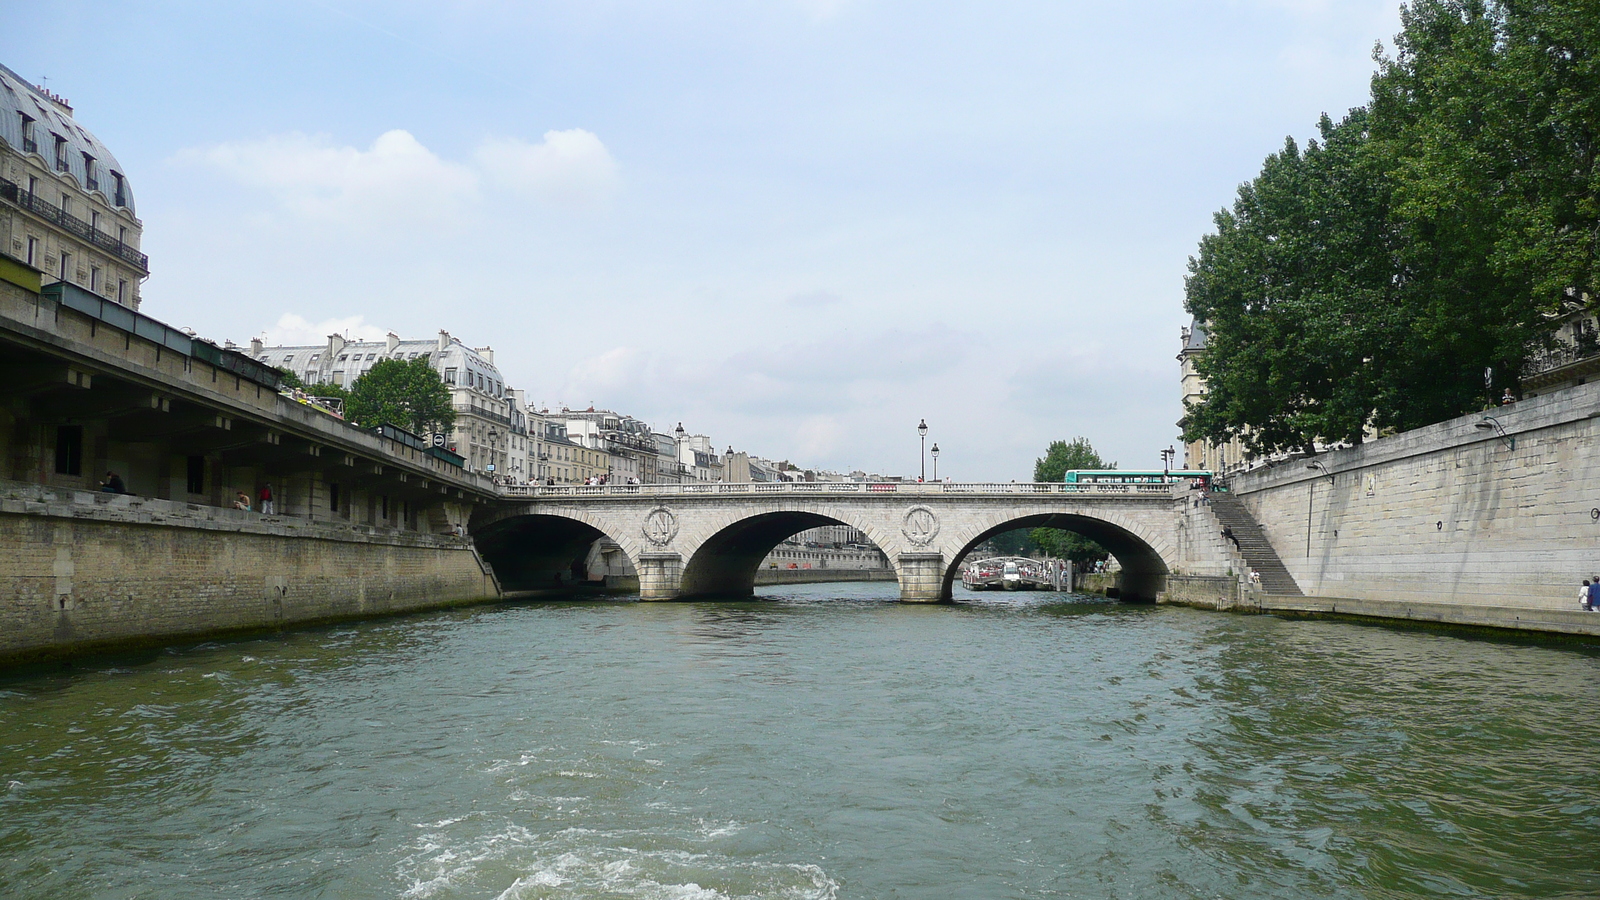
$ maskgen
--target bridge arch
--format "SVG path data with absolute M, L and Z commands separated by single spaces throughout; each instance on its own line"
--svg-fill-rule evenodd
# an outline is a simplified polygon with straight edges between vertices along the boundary
M 1122 599 L 1139 602 L 1154 602 L 1157 594 L 1166 589 L 1166 580 L 1172 569 L 1163 551 L 1169 554 L 1173 551 L 1166 540 L 1147 533 L 1142 523 L 1109 510 L 1096 510 L 1092 513 L 1042 512 L 993 516 L 958 538 L 964 542 L 950 548 L 955 552 L 948 553 L 941 594 L 944 599 L 954 599 L 954 583 L 959 579 L 962 560 L 979 544 L 998 534 L 1025 528 L 1049 527 L 1077 533 L 1100 544 L 1117 559 L 1122 569 L 1118 587 Z
M 637 569 L 638 550 L 611 533 L 613 523 L 589 510 L 571 509 L 501 515 L 474 527 L 474 542 L 482 558 L 493 570 L 503 589 L 510 591 L 566 587 L 584 583 L 587 574 L 583 569 L 585 560 L 596 539 L 606 538 L 617 544 L 631 567 Z
M 706 529 L 701 540 L 689 548 L 683 566 L 680 597 L 686 599 L 701 597 L 745 597 L 753 595 L 756 574 L 762 561 L 786 538 L 812 528 L 842 524 L 860 531 L 882 549 L 885 538 L 872 523 L 861 521 L 838 510 L 798 506 L 721 516 Z

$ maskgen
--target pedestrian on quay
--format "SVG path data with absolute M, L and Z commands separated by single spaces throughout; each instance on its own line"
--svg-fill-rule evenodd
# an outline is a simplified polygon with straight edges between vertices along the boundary
M 275 514 L 275 507 L 272 489 L 270 483 L 264 483 L 258 494 L 259 507 L 261 514 L 270 516 Z
M 126 493 L 125 484 L 119 475 L 113 471 L 107 471 L 105 479 L 101 484 L 100 489 L 103 492 L 118 494 Z
M 1591 593 L 1592 589 L 1590 580 L 1584 579 L 1579 593 L 1580 607 L 1586 611 L 1592 611 L 1591 602 Z
M 251 502 L 248 494 L 242 490 L 237 491 L 235 500 L 232 507 L 239 510 L 248 511 L 251 509 Z
M 1600 612 L 1600 574 L 1593 577 L 1590 585 L 1588 597 L 1589 603 L 1588 610 L 1592 612 Z

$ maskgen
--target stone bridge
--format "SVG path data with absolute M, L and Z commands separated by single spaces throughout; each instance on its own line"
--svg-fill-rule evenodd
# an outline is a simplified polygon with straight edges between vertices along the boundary
M 562 583 L 593 541 L 604 536 L 618 545 L 639 573 L 641 598 L 651 600 L 750 596 L 760 561 L 783 539 L 809 528 L 840 523 L 860 530 L 885 553 L 898 576 L 903 602 L 949 601 L 962 556 L 987 538 L 1014 529 L 1048 526 L 1076 532 L 1101 544 L 1120 561 L 1123 598 L 1153 601 L 1170 573 L 1185 571 L 1190 543 L 1181 539 L 1188 491 L 1165 485 L 1078 485 L 1043 483 L 857 483 L 853 482 L 515 487 L 503 488 L 500 500 L 480 507 L 471 524 L 480 551 L 507 590 L 542 588 Z

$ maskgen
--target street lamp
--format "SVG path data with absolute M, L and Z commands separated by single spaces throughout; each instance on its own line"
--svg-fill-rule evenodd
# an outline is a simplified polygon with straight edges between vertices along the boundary
M 1169 444 L 1169 447 L 1161 451 L 1161 455 L 1163 459 L 1164 471 L 1164 482 L 1170 475 L 1171 466 L 1175 459 L 1176 451 L 1174 447 Z
M 491 473 L 496 472 L 496 445 L 499 434 L 496 428 L 491 427 L 488 432 L 488 437 L 491 447 L 487 469 Z
M 1311 481 L 1308 486 L 1307 546 L 1306 557 L 1310 558 L 1311 552 L 1312 520 L 1312 508 L 1314 497 L 1314 489 L 1315 481 Z M 1331 486 L 1335 481 L 1334 474 L 1330 472 L 1322 462 L 1313 460 L 1308 463 L 1306 467 L 1309 470 L 1320 471 L 1328 480 Z
M 934 481 L 938 483 L 938 475 L 937 468 L 940 451 L 938 444 L 935 442 L 930 452 L 933 460 L 933 473 Z
M 925 481 L 927 468 L 926 465 L 926 437 L 929 430 L 924 418 L 919 423 L 917 431 L 921 440 L 921 448 L 922 452 L 921 463 L 921 474 L 918 481 Z

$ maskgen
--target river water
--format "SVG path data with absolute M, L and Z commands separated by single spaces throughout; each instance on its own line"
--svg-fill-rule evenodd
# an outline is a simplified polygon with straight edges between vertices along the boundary
M 1348 624 L 1113 604 L 1055 595 L 965 595 L 981 601 L 936 607 L 900 606 L 890 583 L 766 587 L 761 603 L 643 604 L 618 600 L 505 604 L 162 651 L 0 679 L 0 896 L 24 898 L 1010 898 L 1597 897 L 1600 882 L 1600 652 Z

